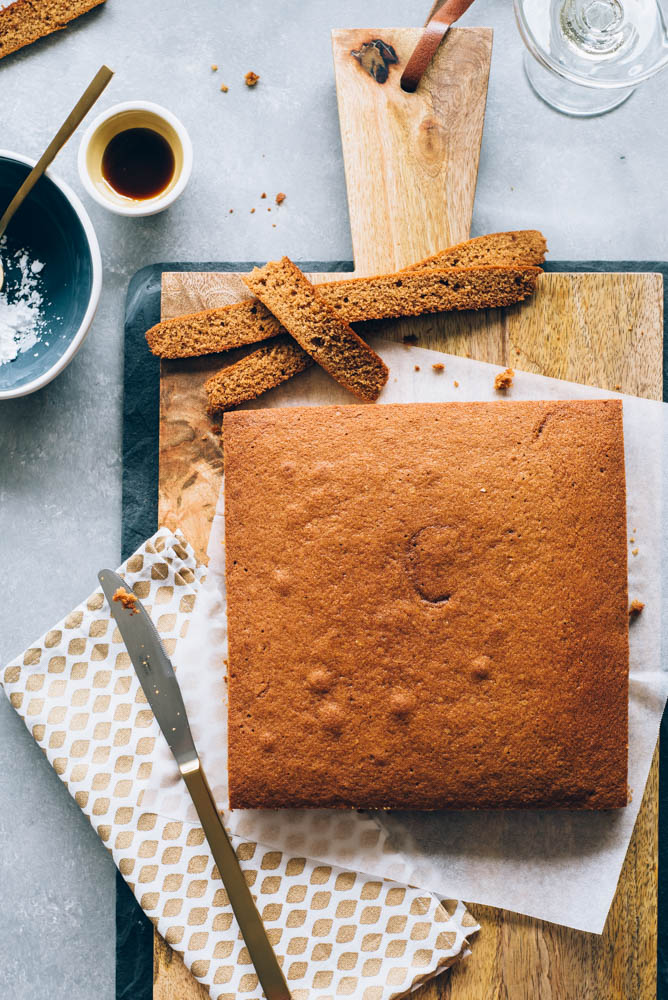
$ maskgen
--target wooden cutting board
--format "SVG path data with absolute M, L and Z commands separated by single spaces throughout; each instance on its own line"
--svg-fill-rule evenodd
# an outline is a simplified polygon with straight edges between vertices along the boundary
M 454 29 L 415 98 L 400 92 L 396 66 L 383 87 L 366 75 L 348 53 L 363 42 L 379 36 L 394 46 L 403 63 L 417 38 L 417 29 L 334 32 L 334 54 L 356 268 L 358 274 L 402 266 L 467 237 L 472 209 L 492 36 L 485 29 Z M 424 317 L 373 325 L 387 338 L 416 337 L 418 345 L 660 400 L 661 396 L 662 349 L 662 278 L 652 274 L 545 274 L 532 301 L 508 310 Z M 487 907 L 470 907 L 482 926 L 470 958 L 414 994 L 422 1000 L 451 997 L 455 1000 L 649 1000 L 656 994 L 656 952 L 658 765 L 656 756 L 605 933 L 595 936 Z M 162 364 L 159 512 L 160 524 L 181 528 L 203 555 L 220 483 L 222 460 L 218 436 L 204 410 L 203 381 L 230 358 L 213 357 Z M 165 274 L 161 309 L 165 318 L 237 300 L 246 290 L 237 274 Z M 189 976 L 177 955 L 155 936 L 154 1000 L 202 1000 L 209 994 Z

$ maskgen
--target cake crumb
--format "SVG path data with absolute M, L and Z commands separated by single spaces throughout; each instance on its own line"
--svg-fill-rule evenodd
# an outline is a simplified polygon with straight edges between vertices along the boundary
M 415 365 L 415 372 L 420 371 L 420 367 L 419 365 Z
M 455 380 L 454 383 L 453 382 L 455 388 L 458 388 L 459 386 L 459 382 Z
M 630 604 L 629 609 L 629 617 L 634 618 L 641 614 L 644 608 L 644 602 L 642 602 L 637 599 L 633 599 Z
M 470 359 L 471 358 L 471 354 L 468 352 L 466 352 L 465 357 Z
M 113 601 L 121 603 L 124 608 L 134 614 L 138 614 L 140 610 L 135 607 L 138 599 L 134 593 L 128 592 L 125 588 L 121 587 L 113 593 Z
M 229 212 L 229 214 L 233 214 L 234 210 L 232 209 L 230 209 Z
M 621 386 L 620 384 L 616 384 L 614 387 L 614 391 L 618 391 L 617 392 L 621 391 Z
M 508 367 L 506 370 L 497 374 L 494 381 L 494 389 L 498 391 L 505 391 L 511 387 L 513 383 L 514 374 L 514 370 Z
M 435 372 L 440 373 L 444 372 L 446 366 L 442 363 L 434 363 L 436 364 L 432 364 L 432 368 Z
M 278 192 L 275 199 L 277 205 L 279 205 L 283 203 L 283 202 L 286 198 L 286 194 L 282 192 Z
M 262 192 L 260 197 L 262 198 L 260 199 L 266 199 L 267 195 L 266 192 Z
M 222 84 L 220 88 L 221 92 L 226 93 L 229 91 L 229 87 L 225 84 Z
M 211 65 L 211 69 L 213 72 L 217 72 L 218 70 L 218 66 L 217 64 L 213 64 Z
M 250 213 L 251 214 L 255 213 L 255 208 L 251 208 Z
M 632 550 L 632 555 L 637 557 L 639 550 L 640 549 L 636 548 Z
M 271 207 L 268 207 L 267 210 L 269 212 L 273 211 L 272 210 Z
M 629 540 L 629 543 L 632 544 L 635 542 L 635 538 L 633 537 L 632 536 Z
M 272 228 L 276 228 L 276 224 L 272 224 Z
M 252 71 L 248 71 L 245 75 L 244 79 L 245 83 L 249 88 L 255 86 L 260 79 L 259 75 Z

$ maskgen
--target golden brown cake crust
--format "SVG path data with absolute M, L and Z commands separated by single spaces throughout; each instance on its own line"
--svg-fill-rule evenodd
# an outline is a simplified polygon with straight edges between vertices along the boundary
M 269 343 L 213 375 L 205 382 L 204 387 L 208 401 L 208 411 L 213 413 L 224 410 L 255 398 L 308 368 L 315 362 L 288 334 L 273 339 Z
M 70 22 L 101 4 L 105 0 L 16 0 L 0 10 L 0 58 L 36 41 L 40 38 L 67 27 Z
M 243 277 L 244 283 L 277 318 L 306 352 L 338 382 L 361 399 L 375 402 L 388 379 L 389 372 L 384 362 L 320 296 L 317 289 L 287 256 L 280 260 L 271 262 Z
M 611 808 L 627 801 L 628 629 L 625 484 L 621 401 L 597 400 L 287 408 L 232 413 L 224 416 L 227 591 L 229 627 L 229 788 L 232 807 L 490 808 L 538 807 Z
M 543 263 L 546 250 L 546 238 L 537 230 L 524 230 L 484 235 L 446 249 L 392 275 L 382 275 L 360 282 L 356 279 L 318 284 L 319 294 L 348 322 L 429 311 L 420 297 L 425 289 L 419 279 L 412 278 L 412 300 L 407 300 L 406 291 L 400 294 L 385 287 L 390 279 L 421 270 L 489 266 L 515 266 L 520 272 L 524 288 L 516 287 L 509 299 L 506 288 L 502 297 L 492 281 L 485 290 L 473 288 L 468 295 L 454 295 L 443 288 L 431 307 L 447 309 L 489 306 L 497 307 L 520 300 L 534 288 L 537 272 L 530 269 Z M 257 298 L 164 321 L 147 331 L 146 336 L 151 351 L 158 356 L 169 358 L 196 356 L 228 350 L 249 343 L 261 341 L 285 332 L 269 311 Z M 461 277 L 470 284 L 472 274 L 468 269 Z M 508 276 L 500 275 L 501 282 Z M 483 273 L 482 280 L 490 276 Z

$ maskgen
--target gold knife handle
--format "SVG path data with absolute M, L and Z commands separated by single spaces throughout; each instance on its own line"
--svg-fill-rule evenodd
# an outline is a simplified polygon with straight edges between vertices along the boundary
M 241 932 L 267 1000 L 290 1000 L 290 993 L 276 956 L 270 943 L 231 842 L 223 824 L 211 791 L 198 759 L 182 766 L 181 772 L 190 793 Z

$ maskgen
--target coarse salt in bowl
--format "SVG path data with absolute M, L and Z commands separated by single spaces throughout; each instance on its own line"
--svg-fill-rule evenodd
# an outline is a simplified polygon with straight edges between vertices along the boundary
M 102 265 L 99 247 L 92 224 L 81 202 L 69 187 L 47 171 L 15 215 L 0 243 L 0 252 L 5 278 L 0 294 L 0 400 L 27 395 L 46 385 L 67 366 L 84 341 L 99 301 L 102 279 Z M 0 206 L 7 205 L 35 162 L 31 159 L 0 149 Z

